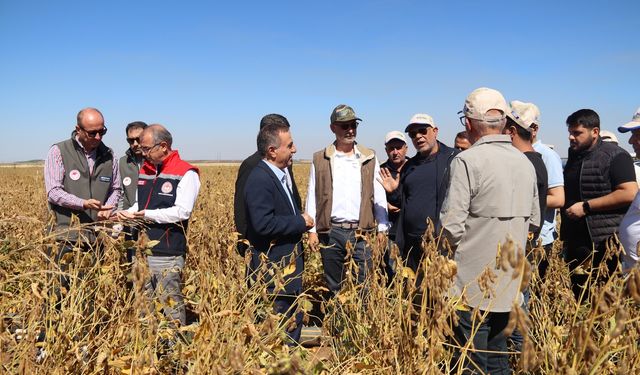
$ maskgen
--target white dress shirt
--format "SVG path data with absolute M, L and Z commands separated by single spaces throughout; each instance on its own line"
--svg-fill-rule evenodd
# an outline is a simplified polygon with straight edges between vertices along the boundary
M 189 170 L 184 175 L 177 186 L 174 206 L 160 209 L 146 209 L 144 218 L 160 224 L 175 223 L 189 219 L 193 210 L 194 205 L 200 189 L 200 182 L 198 174 L 193 170 Z M 136 203 L 126 211 L 132 213 L 139 211 L 136 191 Z
M 337 150 L 333 161 L 332 180 L 332 198 L 331 221 L 336 222 L 357 222 L 359 217 L 361 198 L 361 165 L 359 159 L 359 152 L 356 145 L 354 153 L 348 155 Z M 376 156 L 371 162 L 375 163 L 374 176 L 374 216 L 378 224 L 378 231 L 386 231 L 389 227 L 387 209 L 387 203 L 385 190 L 375 177 L 379 175 L 379 163 Z M 312 218 L 316 218 L 315 179 L 315 167 L 311 164 L 309 183 L 307 193 L 306 211 Z M 309 232 L 316 232 L 315 225 Z

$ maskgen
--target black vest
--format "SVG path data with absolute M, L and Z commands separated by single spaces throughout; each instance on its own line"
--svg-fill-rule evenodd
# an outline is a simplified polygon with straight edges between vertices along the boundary
M 580 187 L 580 196 L 581 200 L 588 200 L 604 196 L 612 192 L 615 186 L 612 186 L 609 176 L 611 163 L 614 157 L 627 151 L 612 143 L 603 142 L 600 138 L 594 149 L 590 152 L 579 155 L 569 155 L 569 159 L 576 158 L 583 158 L 581 166 L 579 183 Z M 586 221 L 591 240 L 596 244 L 600 243 L 608 238 L 617 231 L 621 221 L 629 206 L 625 206 L 613 210 L 594 212 L 586 216 Z
M 178 184 L 186 172 L 190 170 L 198 171 L 198 169 L 181 160 L 176 150 L 164 162 L 159 172 L 147 161 L 140 170 L 138 181 L 138 210 L 168 208 L 175 205 Z M 160 241 L 151 250 L 153 256 L 181 256 L 187 253 L 187 244 L 186 235 L 188 227 L 188 219 L 180 222 L 163 224 L 149 222 L 146 226 L 146 233 L 149 239 Z

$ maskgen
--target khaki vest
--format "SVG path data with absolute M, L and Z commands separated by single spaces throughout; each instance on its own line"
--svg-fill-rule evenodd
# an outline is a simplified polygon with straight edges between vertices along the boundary
M 97 199 L 103 203 L 107 200 L 113 177 L 113 155 L 110 149 L 101 143 L 96 150 L 96 160 L 92 174 L 90 174 L 86 157 L 84 151 L 75 139 L 75 131 L 70 139 L 56 144 L 60 151 L 65 172 L 63 179 L 63 187 L 66 192 L 83 199 Z M 97 218 L 97 211 L 91 210 L 74 210 L 61 206 L 50 204 L 50 208 L 55 214 L 56 222 L 54 230 L 61 233 L 57 239 L 75 241 L 78 235 L 76 231 L 67 232 L 73 214 L 77 216 L 81 224 L 95 222 Z M 93 241 L 93 234 L 88 230 L 85 234 L 89 241 Z
M 325 233 L 329 231 L 331 227 L 331 218 L 333 186 L 332 167 L 336 150 L 333 144 L 320 151 L 313 154 L 313 163 L 315 171 L 316 229 L 317 233 Z M 374 216 L 374 189 L 373 189 L 375 165 L 375 152 L 363 146 L 358 145 L 357 149 L 360 153 L 359 159 L 361 167 L 361 200 L 359 216 L 359 228 L 369 230 L 375 228 L 376 224 Z

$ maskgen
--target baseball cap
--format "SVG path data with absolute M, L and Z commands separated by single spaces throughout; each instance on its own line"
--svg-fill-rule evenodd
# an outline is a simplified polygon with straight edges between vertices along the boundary
M 385 139 L 385 145 L 391 141 L 391 140 L 396 139 L 401 141 L 407 144 L 406 139 L 404 133 L 403 133 L 399 131 L 391 131 L 386 134 Z
M 540 112 L 538 108 L 535 104 L 531 103 L 527 103 L 515 100 L 510 103 L 511 111 L 507 112 L 507 116 L 511 119 L 518 125 L 526 130 L 530 132 L 532 131 L 531 126 L 534 124 L 539 125 L 539 119 Z
M 425 126 L 436 127 L 436 125 L 433 119 L 430 115 L 426 114 L 419 113 L 414 115 L 413 115 L 409 123 L 406 127 L 404 131 L 408 132 L 410 128 L 414 125 L 421 125 Z
M 360 118 L 356 117 L 355 112 L 352 107 L 348 106 L 344 104 L 341 104 L 335 107 L 330 117 L 331 124 L 338 122 L 347 122 L 355 120 L 362 121 Z
M 605 142 L 619 143 L 618 142 L 618 140 L 614 133 L 611 132 L 606 130 L 601 130 L 599 134 L 600 134 L 600 138 Z
M 625 124 L 619 127 L 618 126 L 618 131 L 623 133 L 634 130 L 640 128 L 640 108 L 638 108 L 635 113 L 632 119 L 632 121 Z
M 504 116 L 510 112 L 507 105 L 506 101 L 501 93 L 494 89 L 482 87 L 471 92 L 467 97 L 463 109 L 463 110 L 458 113 L 463 113 L 466 117 L 478 120 L 490 121 L 504 118 Z M 486 112 L 493 109 L 502 111 L 503 116 L 486 116 Z

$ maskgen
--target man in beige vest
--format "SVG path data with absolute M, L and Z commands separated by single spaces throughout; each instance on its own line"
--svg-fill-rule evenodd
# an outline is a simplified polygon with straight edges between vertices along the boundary
M 357 267 L 357 282 L 362 283 L 372 268 L 372 259 L 371 248 L 356 233 L 367 234 L 378 230 L 378 241 L 384 242 L 388 228 L 386 192 L 375 178 L 379 173 L 379 163 L 373 150 L 356 143 L 357 128 L 360 120 L 351 107 L 341 104 L 334 109 L 330 117 L 330 129 L 335 135 L 335 141 L 324 149 L 314 153 L 310 174 L 306 206 L 307 213 L 315 219 L 316 226 L 309 231 L 309 247 L 316 249 L 318 244 L 322 243 L 321 254 L 326 282 L 332 294 L 339 292 L 345 277 L 345 264 L 351 259 L 347 259 L 347 243 L 351 243 L 352 247 L 351 255 Z

